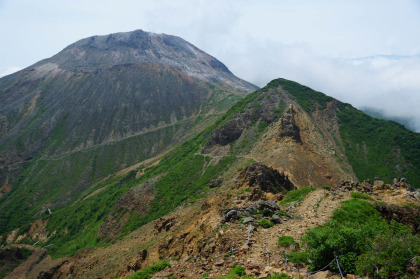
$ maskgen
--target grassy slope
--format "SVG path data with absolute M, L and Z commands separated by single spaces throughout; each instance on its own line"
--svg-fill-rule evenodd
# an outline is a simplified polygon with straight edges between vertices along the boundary
M 343 141 L 347 157 L 357 177 L 362 180 L 367 178 L 372 179 L 377 176 L 389 183 L 395 177 L 407 177 L 410 183 L 416 187 L 420 187 L 420 134 L 411 131 L 396 122 L 379 119 L 370 116 L 356 109 L 348 104 L 338 102 L 337 114 L 340 127 L 340 134 Z M 325 108 L 327 103 L 334 100 L 333 98 L 292 81 L 281 79 L 277 79 L 270 82 L 268 86 L 275 87 L 281 86 L 284 90 L 288 91 L 297 102 L 302 106 L 304 110 L 310 113 L 317 109 L 321 110 Z

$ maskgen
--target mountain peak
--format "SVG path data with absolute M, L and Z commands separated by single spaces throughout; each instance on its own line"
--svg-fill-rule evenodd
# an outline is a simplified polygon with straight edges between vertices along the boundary
M 148 32 L 141 30 L 137 30 L 130 32 L 117 33 L 101 36 L 93 36 L 78 41 L 70 45 L 56 55 L 46 60 L 42 61 L 42 63 L 48 62 L 57 64 L 64 69 L 77 72 L 89 72 L 124 64 L 145 64 L 153 63 L 166 65 L 181 71 L 190 76 L 198 78 L 208 82 L 213 82 L 226 83 L 237 90 L 245 92 L 250 92 L 256 89 L 257 87 L 233 75 L 227 67 L 220 61 L 179 37 L 163 34 L 159 34 Z

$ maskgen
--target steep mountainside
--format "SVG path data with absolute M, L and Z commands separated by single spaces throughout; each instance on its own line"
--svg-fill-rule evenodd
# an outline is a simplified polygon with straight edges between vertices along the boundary
M 19 72 L 0 79 L 0 234 L 26 223 L 33 218 L 38 218 L 48 208 L 52 209 L 79 199 L 84 190 L 91 187 L 92 183 L 122 169 L 162 153 L 168 146 L 179 143 L 182 138 L 188 137 L 191 128 L 201 129 L 205 124 L 214 121 L 215 117 L 256 87 L 236 77 L 219 61 L 178 37 L 139 31 L 92 37 L 75 43 L 51 58 L 42 61 Z
M 239 101 L 214 122 L 165 154 L 150 159 L 100 181 L 81 191 L 81 198 L 72 204 L 56 207 L 52 213 L 44 212 L 38 221 L 16 230 L 2 240 L 8 243 L 22 242 L 37 250 L 25 264 L 14 271 L 10 278 L 22 274 L 30 279 L 39 276 L 58 278 L 73 276 L 80 278 L 117 278 L 127 276 L 161 260 L 168 260 L 172 266 L 157 274 L 155 278 L 182 277 L 200 278 L 205 277 L 217 278 L 238 264 L 243 265 L 247 273 L 256 278 L 277 272 L 301 272 L 306 260 L 301 263 L 292 257 L 293 253 L 302 253 L 299 237 L 321 236 L 330 227 L 342 237 L 351 237 L 350 241 L 344 240 L 323 241 L 340 247 L 338 259 L 347 273 L 353 273 L 355 257 L 369 250 L 365 247 L 355 252 L 351 249 L 359 247 L 360 241 L 373 241 L 377 234 L 387 236 L 399 228 L 393 221 L 405 224 L 395 236 L 404 235 L 414 250 L 420 246 L 418 238 L 410 238 L 410 233 L 418 233 L 420 226 L 420 193 L 410 185 L 418 186 L 419 162 L 419 136 L 396 123 L 372 118 L 346 104 L 292 81 L 277 79 Z M 311 258 L 313 270 L 321 268 L 334 259 L 333 249 L 325 254 Z M 415 263 L 407 262 L 417 254 L 411 251 L 398 274 L 416 274 Z M 284 247 L 280 245 L 279 237 L 289 237 L 289 244 Z M 156 266 L 141 272 L 156 272 L 161 269 Z M 337 267 L 329 266 L 331 270 L 339 272 Z M 324 256 L 326 262 L 316 262 Z M 353 245 L 344 247 L 347 242 Z M 403 176 L 407 178 L 391 179 Z

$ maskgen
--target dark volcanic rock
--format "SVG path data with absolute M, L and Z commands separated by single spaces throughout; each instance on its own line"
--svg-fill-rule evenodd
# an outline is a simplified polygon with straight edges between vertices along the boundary
M 209 188 L 215 188 L 221 185 L 223 181 L 221 178 L 217 178 L 219 179 L 214 179 L 209 182 Z
M 246 180 L 250 187 L 257 187 L 265 192 L 271 192 L 276 193 L 280 192 L 285 193 L 296 188 L 292 182 L 288 178 L 288 176 L 283 173 L 281 173 L 274 169 L 258 162 L 252 163 L 242 171 L 240 175 L 240 179 Z
M 229 125 L 222 126 L 221 128 L 215 131 L 211 134 L 211 138 L 214 144 L 218 144 L 222 146 L 228 145 L 229 143 L 234 141 L 240 137 L 242 133 L 243 130 L 237 122 L 230 122 Z
M 297 142 L 301 142 L 300 135 L 300 130 L 295 121 L 294 116 L 296 112 L 294 106 L 290 105 L 286 112 L 282 115 L 281 120 L 281 128 L 280 135 L 278 135 L 282 138 L 287 137 L 289 137 L 293 139 Z

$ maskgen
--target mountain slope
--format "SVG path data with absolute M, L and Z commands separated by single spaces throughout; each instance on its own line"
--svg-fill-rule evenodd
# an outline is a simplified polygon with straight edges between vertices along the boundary
M 334 210 L 350 197 L 349 191 L 365 191 L 372 198 L 382 201 L 383 211 L 394 216 L 385 204 L 389 202 L 405 206 L 395 212 L 397 220 L 403 220 L 402 211 L 415 212 L 420 200 L 403 179 L 388 185 L 366 181 L 360 184 L 355 182 L 372 176 L 406 175 L 411 184 L 417 186 L 416 174 L 419 168 L 415 158 L 404 155 L 410 149 L 414 156 L 418 145 L 418 135 L 393 122 L 379 122 L 348 105 L 292 81 L 277 79 L 239 101 L 213 123 L 164 155 L 135 166 L 128 172 L 118 173 L 82 191 L 81 198 L 74 203 L 56 208 L 52 214 L 44 213 L 38 235 L 32 232 L 35 225 L 15 232 L 14 236 L 29 242 L 41 241 L 54 257 L 73 256 L 54 260 L 45 256 L 28 274 L 39 276 L 34 270 L 44 270 L 61 279 L 72 274 L 81 278 L 104 277 L 111 278 L 124 276 L 161 260 L 180 259 L 170 271 L 180 275 L 194 276 L 207 271 L 218 276 L 227 271 L 228 259 L 220 256 L 227 255 L 257 271 L 267 265 L 266 248 L 271 252 L 277 266 L 287 251 L 278 248 L 277 235 L 302 236 L 306 230 L 328 222 Z M 264 218 L 266 225 L 272 214 L 279 214 L 278 224 L 266 230 L 261 224 L 256 232 L 249 232 L 243 217 L 255 218 L 254 226 Z M 394 149 L 401 150 L 399 160 L 410 166 L 407 172 L 391 172 L 396 168 L 393 164 L 382 161 L 382 154 L 392 154 Z M 289 189 L 314 186 L 322 189 L 309 188 L 307 198 L 300 194 L 288 205 L 284 196 Z M 377 157 L 371 155 L 369 149 L 377 146 L 385 151 L 377 151 Z M 364 178 L 357 162 L 367 171 Z M 413 225 L 418 227 L 417 217 L 413 217 Z M 161 278 L 174 275 L 171 273 L 162 273 Z M 391 143 L 386 140 L 391 134 L 400 136 L 391 137 Z M 276 208 L 281 200 L 282 209 Z M 358 138 L 360 132 L 365 134 Z M 371 141 L 378 138 L 379 142 Z
M 94 183 L 113 173 L 159 154 L 189 135 L 190 128 L 214 121 L 215 117 L 256 87 L 236 77 L 219 61 L 180 38 L 162 34 L 160 35 L 139 31 L 88 38 L 75 43 L 56 55 L 19 72 L 0 79 L 0 234 L 42 215 L 47 208 L 51 209 L 79 199 L 82 193 Z M 20 212 L 19 216 L 15 216 L 15 212 Z

